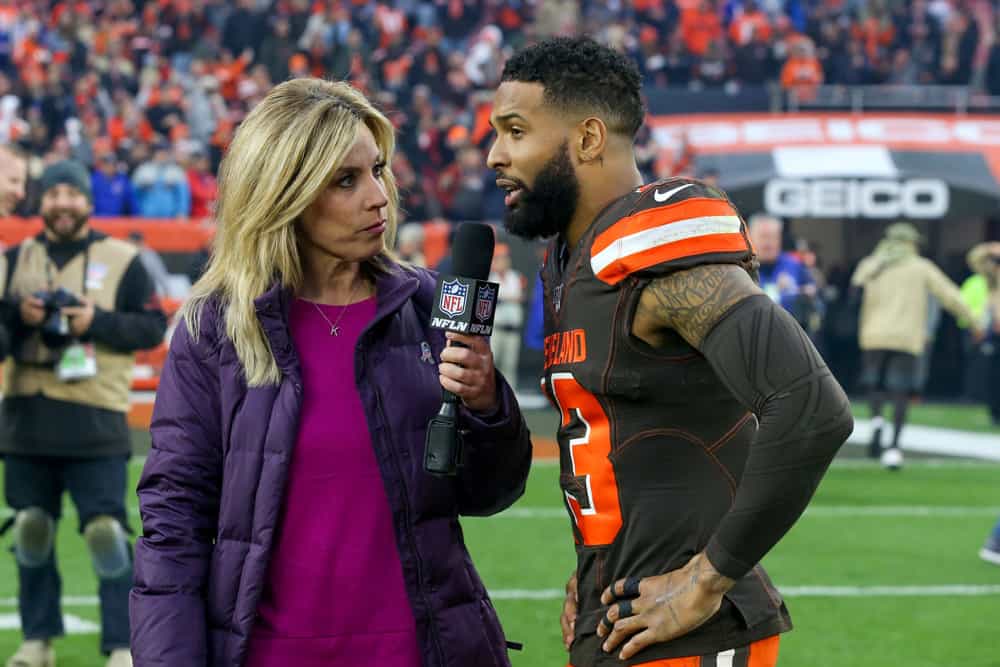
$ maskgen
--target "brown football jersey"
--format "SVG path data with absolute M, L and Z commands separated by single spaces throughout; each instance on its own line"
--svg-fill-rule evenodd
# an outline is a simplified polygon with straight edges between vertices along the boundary
M 639 188 L 612 203 L 601 213 L 574 248 L 563 248 L 557 238 L 550 246 L 542 272 L 545 300 L 545 367 L 541 387 L 559 412 L 560 482 L 571 521 L 578 558 L 579 614 L 570 658 L 574 667 L 621 665 L 616 652 L 605 655 L 595 631 L 605 608 L 600 602 L 601 592 L 614 581 L 628 576 L 648 577 L 679 568 L 704 547 L 732 503 L 757 426 L 755 417 L 731 395 L 699 352 L 674 332 L 663 346 L 655 349 L 631 334 L 633 317 L 644 286 L 660 275 L 706 263 L 733 263 L 751 267 L 753 253 L 744 223 L 724 193 L 691 179 L 668 179 Z M 738 647 L 790 629 L 791 623 L 781 597 L 758 565 L 727 594 L 721 609 L 710 621 L 683 637 L 645 649 L 626 664 L 639 664 L 662 658 L 705 655 Z

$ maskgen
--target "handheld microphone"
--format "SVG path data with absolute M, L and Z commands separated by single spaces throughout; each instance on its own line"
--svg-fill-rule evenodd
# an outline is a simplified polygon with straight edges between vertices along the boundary
M 479 335 L 491 335 L 498 285 L 487 281 L 492 263 L 495 241 L 493 229 L 487 225 L 478 223 L 464 223 L 458 227 L 452 247 L 453 267 L 454 275 L 440 275 L 438 280 L 430 327 Z M 424 470 L 432 475 L 453 476 L 461 464 L 461 441 L 457 426 L 457 406 L 459 398 L 449 390 L 443 390 L 443 402 L 438 413 L 428 424 L 425 446 Z

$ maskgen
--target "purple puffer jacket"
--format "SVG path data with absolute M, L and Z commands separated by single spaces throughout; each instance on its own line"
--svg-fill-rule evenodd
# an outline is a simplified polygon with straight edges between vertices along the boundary
M 131 595 L 132 650 L 136 667 L 238 667 L 244 662 L 271 551 L 298 422 L 302 386 L 298 362 L 286 321 L 291 295 L 277 286 L 255 301 L 257 313 L 283 375 L 280 385 L 247 389 L 235 351 L 224 331 L 217 305 L 205 309 L 197 343 L 182 325 L 177 328 L 161 379 L 152 422 L 152 448 L 138 486 L 143 532 L 135 550 L 135 585 Z M 393 515 L 405 582 L 416 621 L 425 667 L 508 667 L 504 637 L 495 612 L 466 550 L 457 515 L 489 515 L 510 506 L 523 492 L 531 459 L 529 434 L 509 386 L 497 374 L 502 408 L 486 421 L 462 410 L 466 465 L 455 479 L 430 476 L 422 470 L 425 426 L 442 402 L 436 362 L 445 342 L 442 333 L 427 326 L 435 279 L 428 271 L 400 269 L 377 280 L 377 315 L 356 346 L 356 380 Z M 421 342 L 429 341 L 436 363 L 421 362 Z

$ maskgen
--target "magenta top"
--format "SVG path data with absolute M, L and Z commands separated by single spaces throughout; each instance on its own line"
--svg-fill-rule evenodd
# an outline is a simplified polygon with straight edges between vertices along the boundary
M 314 303 L 296 298 L 291 305 L 289 324 L 302 369 L 303 398 L 297 439 L 293 451 L 282 515 L 245 667 L 356 667 L 363 664 L 384 667 L 420 667 L 421 661 L 414 618 L 404 584 L 391 513 L 354 378 L 354 350 L 360 334 L 375 316 L 375 298 L 351 304 L 341 318 L 343 307 L 319 305 L 328 320 L 338 324 L 340 336 L 330 336 L 331 325 L 323 319 Z

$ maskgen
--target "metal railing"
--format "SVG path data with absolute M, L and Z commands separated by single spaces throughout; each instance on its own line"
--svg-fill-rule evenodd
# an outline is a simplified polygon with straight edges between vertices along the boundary
M 924 85 L 887 85 L 856 86 L 826 85 L 810 89 L 780 90 L 776 96 L 774 109 L 792 112 L 815 110 L 837 110 L 858 113 L 866 111 L 902 110 L 936 111 L 963 115 L 969 113 L 1000 113 L 1000 97 L 991 96 L 966 86 Z

